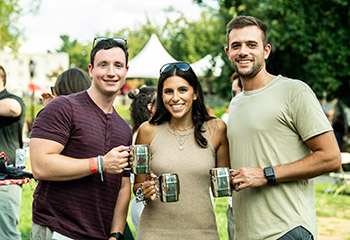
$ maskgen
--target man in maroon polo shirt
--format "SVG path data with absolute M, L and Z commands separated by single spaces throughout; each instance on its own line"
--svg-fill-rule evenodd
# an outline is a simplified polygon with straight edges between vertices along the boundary
M 30 142 L 30 155 L 33 173 L 36 179 L 40 180 L 34 194 L 33 209 L 33 225 L 31 239 L 51 239 L 61 235 L 73 239 L 124 239 L 122 233 L 125 225 L 130 197 L 130 172 L 124 169 L 128 164 L 128 150 L 132 140 L 132 132 L 129 126 L 119 115 L 112 106 L 118 91 L 124 85 L 128 68 L 128 53 L 126 40 L 121 38 L 95 38 L 90 56 L 89 73 L 93 80 L 90 88 L 82 92 L 56 98 L 47 104 L 38 114 L 33 127 Z

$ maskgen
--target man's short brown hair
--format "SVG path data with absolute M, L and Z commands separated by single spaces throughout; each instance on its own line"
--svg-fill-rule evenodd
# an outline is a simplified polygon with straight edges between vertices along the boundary
M 263 38 L 262 38 L 264 46 L 266 46 L 268 42 L 267 35 L 267 27 L 262 21 L 257 18 L 250 16 L 239 16 L 233 19 L 227 24 L 226 29 L 227 43 L 229 40 L 229 36 L 230 32 L 234 29 L 240 29 L 249 26 L 257 26 L 263 33 Z

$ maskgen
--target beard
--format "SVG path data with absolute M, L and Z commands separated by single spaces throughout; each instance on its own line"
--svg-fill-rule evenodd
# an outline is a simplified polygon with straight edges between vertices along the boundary
M 253 78 L 260 72 L 263 67 L 263 62 L 259 61 L 256 61 L 253 65 L 251 69 L 247 71 L 242 71 L 235 65 L 233 66 L 238 75 L 242 78 L 249 79 Z

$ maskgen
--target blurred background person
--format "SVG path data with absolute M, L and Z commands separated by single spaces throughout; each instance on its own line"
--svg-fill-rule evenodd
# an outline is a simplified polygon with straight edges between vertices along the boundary
M 15 166 L 16 156 L 16 150 L 23 147 L 22 135 L 26 108 L 21 98 L 12 94 L 8 93 L 5 87 L 6 83 L 6 73 L 4 68 L 0 64 L 0 152 L 4 152 L 6 154 L 9 164 Z M 21 234 L 18 229 L 17 226 L 19 219 L 19 215 L 20 209 L 22 188 L 18 185 L 8 185 L 4 186 L 0 186 L 0 240 L 21 240 Z
M 54 87 L 51 87 L 51 93 L 44 93 L 42 94 L 42 98 L 40 100 L 41 102 L 44 106 L 55 97 L 62 95 L 67 95 L 78 92 L 88 89 L 91 85 L 92 81 L 91 80 L 87 73 L 86 73 L 82 70 L 78 68 L 71 68 L 63 72 L 58 76 Z
M 133 132 L 133 143 L 135 143 L 136 136 L 139 128 L 142 123 L 149 120 L 153 115 L 155 111 L 156 92 L 156 88 L 152 87 L 140 87 L 142 88 L 132 90 L 128 93 L 128 97 L 133 100 L 130 106 L 131 123 Z M 136 203 L 136 198 L 134 197 L 131 204 L 130 209 L 130 213 L 133 224 L 137 233 L 138 230 L 138 225 L 139 221 L 144 205 L 140 202 Z M 134 176 L 132 173 L 131 178 L 132 185 L 134 182 Z
M 234 238 L 234 218 L 232 206 L 232 197 L 229 197 L 228 200 L 229 205 L 227 211 L 227 222 L 228 234 L 229 240 L 233 240 Z M 239 76 L 236 72 L 234 72 L 231 77 L 232 89 L 232 99 L 243 91 L 241 80 Z M 227 124 L 228 117 L 227 115 L 227 119 L 226 117 L 225 121 Z M 230 107 L 226 108 L 229 109 L 229 108 Z
M 236 96 L 237 95 L 242 92 L 243 88 L 242 87 L 241 81 L 237 73 L 235 72 L 231 75 L 232 93 L 232 98 Z M 229 103 L 225 110 L 225 113 L 220 116 L 221 120 L 223 120 L 226 124 L 228 119 L 229 113 Z

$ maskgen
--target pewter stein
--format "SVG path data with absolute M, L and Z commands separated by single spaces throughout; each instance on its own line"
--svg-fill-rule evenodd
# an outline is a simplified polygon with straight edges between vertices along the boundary
M 150 158 L 149 151 L 149 146 L 147 145 L 131 145 L 130 148 L 130 150 L 132 154 L 132 167 L 131 169 L 134 174 L 143 174 L 150 173 L 150 169 L 149 162 Z
M 166 174 L 161 174 L 158 179 L 159 179 L 160 190 L 159 191 L 159 196 L 161 201 L 166 203 L 171 202 L 177 202 L 179 199 L 180 190 L 180 186 L 178 174 L 174 173 L 170 173 Z
M 221 197 L 232 196 L 232 192 L 230 184 L 230 172 L 229 168 L 223 167 L 221 168 L 213 168 L 209 170 L 211 181 L 211 186 L 212 192 L 214 197 Z

